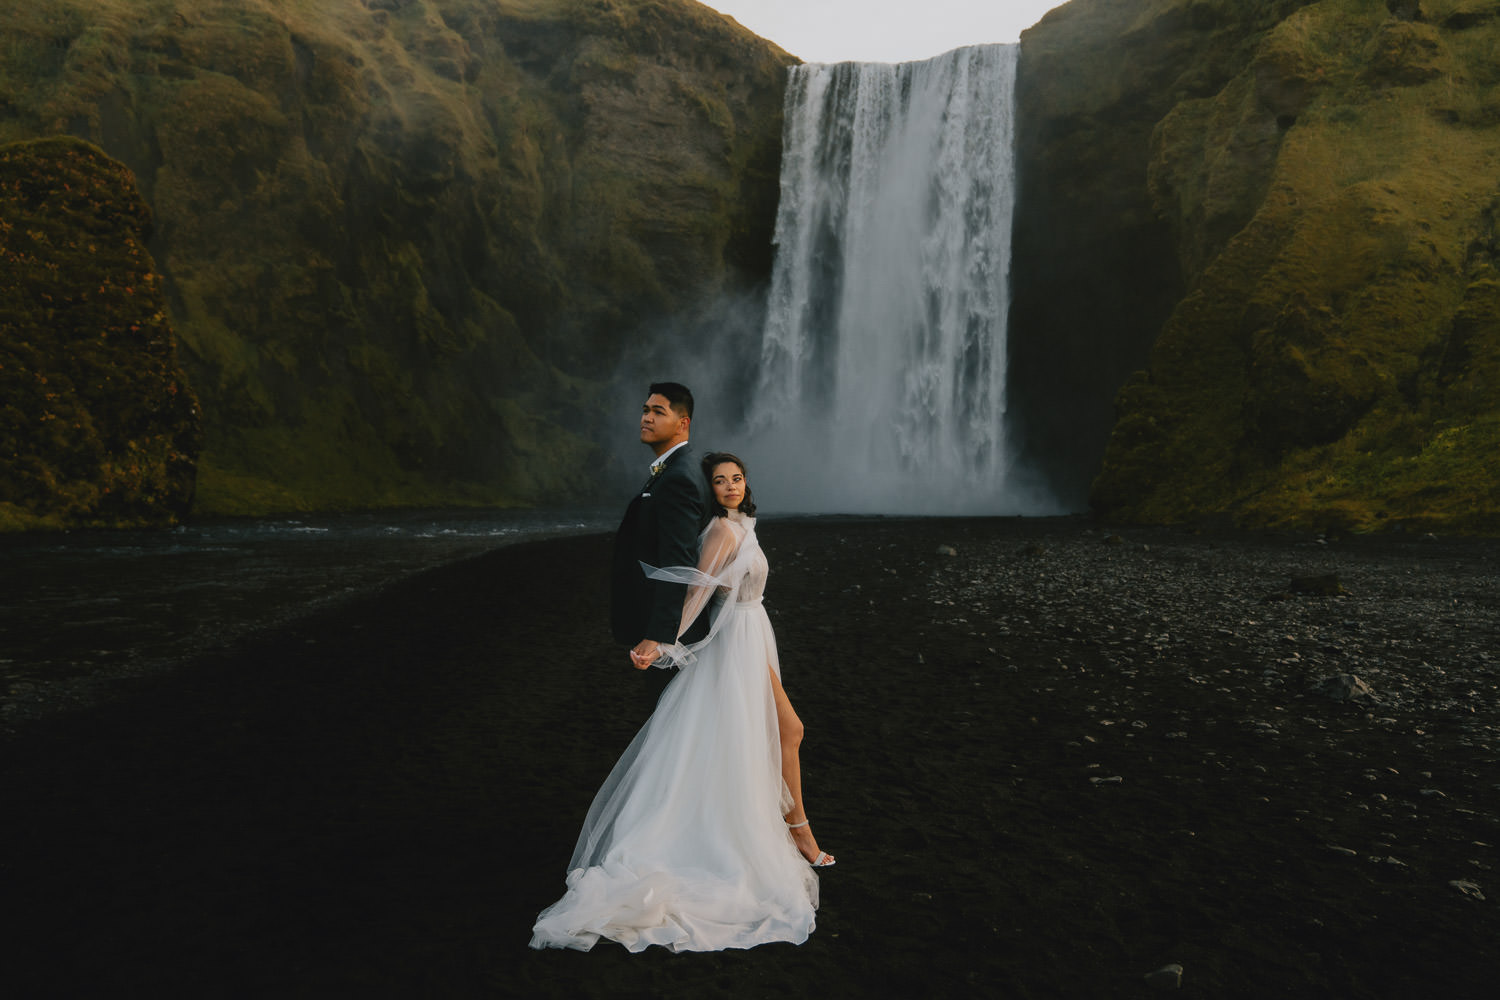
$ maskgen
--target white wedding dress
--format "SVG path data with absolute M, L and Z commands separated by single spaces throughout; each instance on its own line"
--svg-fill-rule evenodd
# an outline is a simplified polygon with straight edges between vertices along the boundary
M 703 535 L 700 567 L 650 571 L 653 577 L 690 583 L 684 621 L 691 622 L 706 601 L 714 600 L 710 637 L 690 647 L 670 646 L 664 661 L 682 667 L 595 797 L 570 862 L 565 896 L 539 914 L 530 944 L 532 948 L 561 947 L 588 950 L 603 936 L 637 953 L 654 944 L 676 951 L 710 951 L 779 942 L 802 943 L 813 929 L 818 893 L 817 878 L 792 841 L 781 815 L 791 806 L 782 777 L 777 719 L 769 671 L 780 672 L 773 632 L 761 600 L 769 567 L 754 534 L 754 519 L 733 513 L 713 520 Z

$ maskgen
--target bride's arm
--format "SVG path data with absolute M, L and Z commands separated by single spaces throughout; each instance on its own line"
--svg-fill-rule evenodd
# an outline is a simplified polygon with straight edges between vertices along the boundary
M 740 537 L 726 518 L 718 517 L 713 519 L 705 535 L 697 569 L 706 576 L 716 577 L 728 566 L 737 553 Z M 679 637 L 689 629 L 719 586 L 711 584 L 694 584 L 689 587 L 678 632 Z

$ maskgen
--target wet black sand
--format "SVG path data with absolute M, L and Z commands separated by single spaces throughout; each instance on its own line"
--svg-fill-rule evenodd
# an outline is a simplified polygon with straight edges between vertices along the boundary
M 1488 997 L 1500 952 L 1500 736 L 1500 543 L 1418 539 L 1331 539 L 1103 528 L 1082 520 L 914 520 L 767 522 L 760 531 L 773 567 L 768 602 L 782 647 L 786 687 L 806 724 L 805 789 L 818 838 L 841 862 L 824 877 L 818 927 L 808 944 L 716 954 L 530 952 L 526 945 L 534 913 L 559 895 L 573 836 L 594 789 L 647 712 L 661 680 L 634 672 L 604 631 L 606 537 L 521 545 L 416 577 L 201 658 L 169 676 L 141 678 L 107 705 L 29 723 L 0 746 L 0 882 L 11 927 L 0 936 L 7 996 L 904 996 L 1115 997 L 1147 992 L 1142 976 L 1174 961 L 1185 968 L 1179 996 Z M 1376 697 L 1342 702 L 1317 692 L 1322 679 L 1346 672 L 1367 681 Z M 1288 594 L 1291 577 L 1337 573 L 1343 596 Z

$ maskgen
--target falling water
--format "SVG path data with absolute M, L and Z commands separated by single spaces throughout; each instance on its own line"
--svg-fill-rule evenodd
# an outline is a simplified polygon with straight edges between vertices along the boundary
M 782 509 L 903 513 L 1041 512 L 1011 465 L 1006 436 L 1006 329 L 1014 172 L 1012 112 L 1017 46 L 991 45 L 960 49 L 924 62 L 813 64 L 792 68 L 788 86 L 776 259 L 751 423 L 758 492 Z

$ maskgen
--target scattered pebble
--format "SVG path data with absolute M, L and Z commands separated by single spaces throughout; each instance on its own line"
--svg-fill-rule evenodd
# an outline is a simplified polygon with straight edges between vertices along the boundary
M 1479 886 L 1474 882 L 1466 880 L 1452 880 L 1448 884 L 1462 893 L 1482 902 L 1485 898 Z
M 1373 689 L 1357 676 L 1345 673 L 1334 676 L 1317 685 L 1314 689 L 1316 693 L 1340 702 L 1363 699 L 1371 699 L 1375 696 Z
M 1172 963 L 1146 975 L 1144 978 L 1148 986 L 1159 990 L 1177 989 L 1181 987 L 1184 969 L 1180 964 Z

